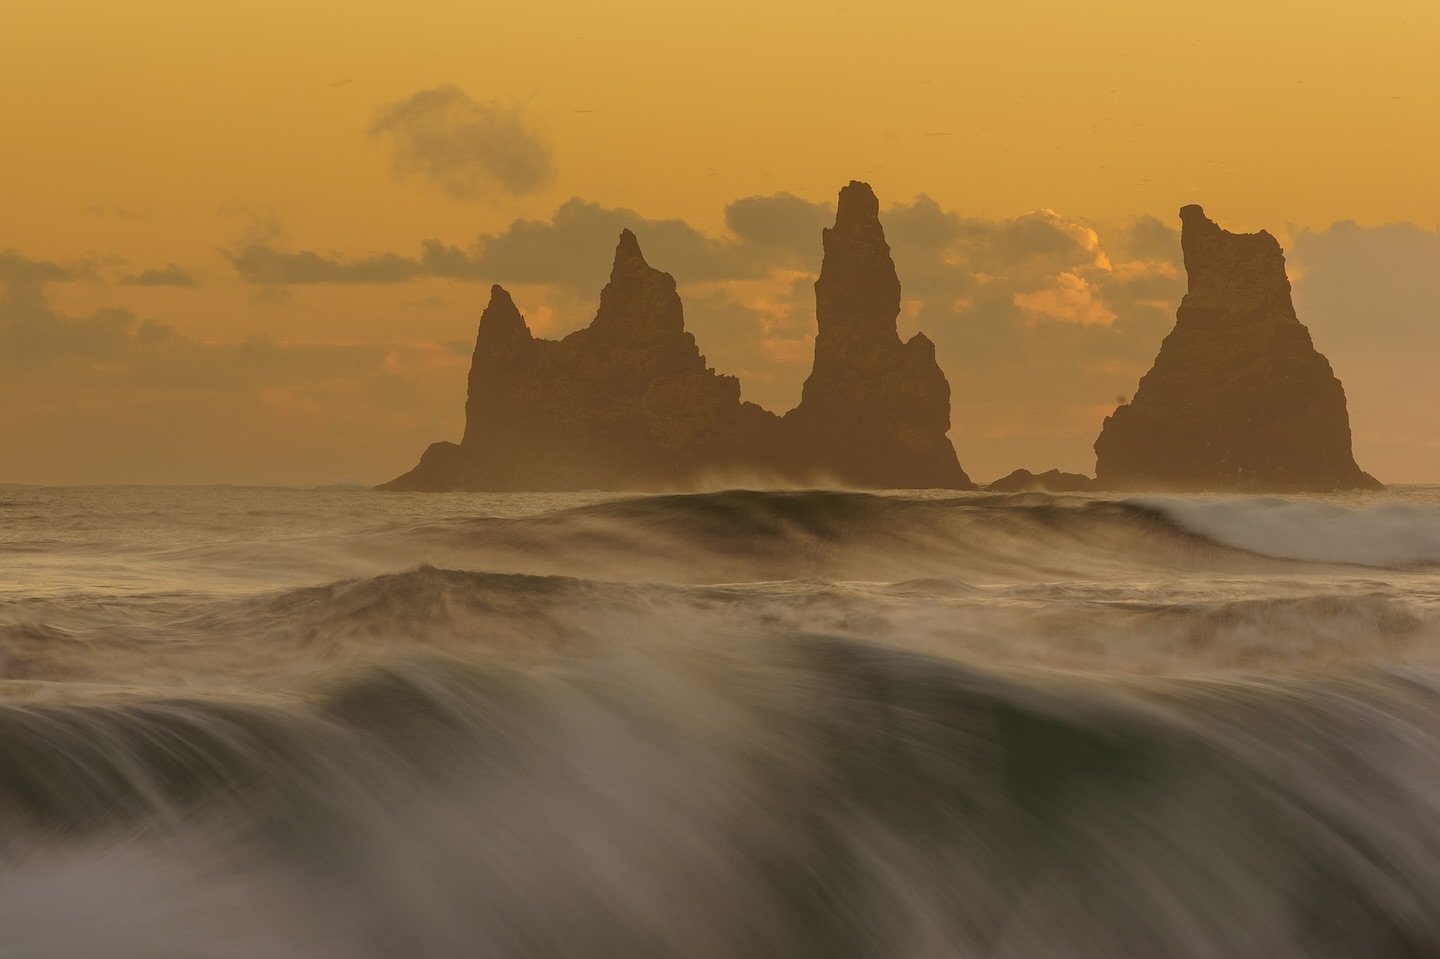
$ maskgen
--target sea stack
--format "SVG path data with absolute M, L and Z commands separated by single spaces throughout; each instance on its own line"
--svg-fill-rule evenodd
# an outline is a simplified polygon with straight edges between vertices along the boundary
M 450 491 L 660 490 L 719 484 L 841 485 L 866 488 L 972 488 L 949 441 L 949 388 L 928 339 L 919 334 L 903 344 L 898 337 L 899 285 L 878 218 L 878 203 L 867 184 L 852 183 L 842 191 L 835 227 L 824 231 L 824 262 L 816 288 L 819 331 L 814 366 L 799 406 L 783 419 L 741 398 L 739 381 L 709 368 L 685 322 L 674 278 L 648 265 L 632 232 L 621 233 L 610 276 L 592 323 L 557 342 L 534 337 L 507 291 L 496 285 L 480 321 L 469 378 L 465 433 L 460 443 L 432 443 L 414 469 L 381 488 L 395 490 Z
M 1104 488 L 1239 491 L 1331 491 L 1381 488 L 1379 483 L 1358 467 L 1353 457 L 1345 393 L 1327 359 L 1314 348 L 1308 331 L 1295 314 L 1282 249 L 1270 233 L 1236 234 L 1223 230 L 1195 204 L 1181 209 L 1183 255 L 1189 286 L 1177 313 L 1177 322 L 1130 402 L 1121 405 L 1106 419 L 1095 445 L 1097 483 Z
M 835 225 L 823 231 L 823 260 L 816 288 L 817 334 L 812 372 L 804 383 L 801 403 L 784 417 L 788 453 L 799 463 L 823 464 L 842 485 L 867 487 L 974 489 L 947 436 L 950 425 L 950 387 L 936 360 L 934 344 L 920 332 L 902 343 L 897 332 L 901 287 L 879 217 L 879 201 L 868 184 L 854 180 L 840 191 Z
M 778 418 L 754 404 L 741 402 L 739 381 L 709 368 L 692 335 L 684 329 L 683 308 L 672 276 L 648 266 L 633 232 L 622 232 L 593 323 L 558 342 L 534 338 L 507 291 L 497 285 L 481 318 L 469 377 L 465 432 L 461 444 L 433 443 L 414 470 L 385 485 L 386 489 L 524 491 L 667 488 L 697 482 L 710 472 L 756 470 L 772 459 Z

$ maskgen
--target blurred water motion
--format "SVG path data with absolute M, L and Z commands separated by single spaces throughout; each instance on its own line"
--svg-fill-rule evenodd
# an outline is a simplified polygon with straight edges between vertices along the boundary
M 1 488 L 0 508 L 0 956 L 579 956 L 1426 956 L 1440 953 L 1440 496 L 1432 488 L 1313 500 L 734 492 L 637 498 L 410 496 L 335 490 Z

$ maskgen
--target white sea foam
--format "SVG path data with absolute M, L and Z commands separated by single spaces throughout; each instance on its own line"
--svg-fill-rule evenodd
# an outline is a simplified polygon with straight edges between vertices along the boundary
M 1277 558 L 1378 567 L 1398 567 L 1440 564 L 1440 506 L 1414 502 L 1389 502 L 1358 506 L 1311 500 L 1270 497 L 1245 498 L 1231 497 L 1204 498 L 1144 497 L 1133 501 L 1164 514 L 1182 527 L 1226 545 Z

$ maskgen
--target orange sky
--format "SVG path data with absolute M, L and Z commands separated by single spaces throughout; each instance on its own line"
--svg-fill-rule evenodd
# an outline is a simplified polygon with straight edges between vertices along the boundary
M 32 362 L 0 389 L 0 442 L 23 453 L 0 466 L 0 481 L 380 481 L 411 466 L 425 440 L 458 436 L 465 361 L 486 283 L 430 278 L 383 284 L 256 285 L 234 263 L 248 243 L 348 262 L 387 252 L 413 259 L 426 238 L 463 248 L 521 218 L 546 221 L 571 196 L 726 237 L 725 206 L 738 198 L 787 192 L 823 204 L 851 177 L 872 181 L 887 206 L 925 194 L 950 213 L 1002 222 L 1042 209 L 1105 233 L 1146 214 L 1174 227 L 1179 205 L 1199 201 L 1229 230 L 1268 228 L 1338 270 L 1310 315 L 1295 249 L 1290 249 L 1301 315 L 1349 388 L 1360 464 L 1386 479 L 1440 480 L 1440 422 L 1412 416 L 1415 404 L 1439 405 L 1433 387 L 1397 376 L 1390 359 L 1412 361 L 1415 349 L 1398 321 L 1387 353 L 1345 334 L 1345 316 L 1318 315 L 1345 290 L 1393 291 L 1397 277 L 1332 256 L 1331 223 L 1354 220 L 1377 264 L 1411 255 L 1422 273 L 1440 213 L 1440 70 L 1434 61 L 1440 6 L 1432 2 L 1092 2 L 665 2 L 511 4 L 145 0 L 9 0 L 1 40 L 0 249 L 71 271 L 47 287 L 46 322 L 67 322 L 118 306 L 201 344 L 235 343 L 260 333 L 277 343 L 342 344 L 359 352 L 322 377 L 266 372 L 198 392 L 159 375 L 135 380 L 135 357 L 58 361 L 43 371 Z M 1090 468 L 1085 452 L 1107 404 L 1139 375 L 1130 352 L 1107 359 L 1100 347 L 1090 362 L 1118 364 L 1092 396 L 1023 410 L 966 394 L 964 369 L 946 368 L 957 396 L 955 440 L 963 464 L 979 479 L 1012 466 Z M 513 159 L 514 183 L 483 172 L 460 183 L 404 158 L 400 135 L 374 131 L 383 110 L 429 90 L 454 87 L 461 110 L 517 126 L 543 155 L 544 169 Z M 804 362 L 749 360 L 717 325 L 705 352 L 756 368 L 751 393 L 776 405 L 798 389 Z M 518 297 L 537 324 L 569 329 L 586 321 L 594 299 L 538 282 Z M 795 297 L 786 277 L 818 267 L 818 232 L 814 264 L 778 264 L 769 281 L 693 291 L 757 305 Z M 1079 267 L 1061 267 L 1010 297 L 1016 307 L 1075 295 Z M 125 284 L 123 278 L 175 266 L 189 286 Z M 66 449 L 81 424 L 115 448 Z M 1406 289 L 1394 309 L 1424 310 L 1426 288 Z M 649 243 L 650 261 L 667 270 L 666 249 Z M 174 439 L 214 423 L 204 443 Z M 1399 223 L 1417 225 L 1412 235 L 1372 232 Z M 403 127 L 422 146 L 426 127 Z

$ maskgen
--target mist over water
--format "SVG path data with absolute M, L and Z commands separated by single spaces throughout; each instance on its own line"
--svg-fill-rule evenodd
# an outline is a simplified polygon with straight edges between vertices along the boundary
M 665 496 L 377 494 L 354 489 L 0 489 L 0 956 L 1097 956 L 1428 956 L 1440 950 L 1440 488 L 1312 499 L 734 491 Z

